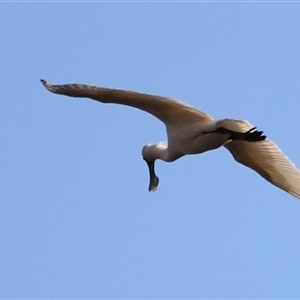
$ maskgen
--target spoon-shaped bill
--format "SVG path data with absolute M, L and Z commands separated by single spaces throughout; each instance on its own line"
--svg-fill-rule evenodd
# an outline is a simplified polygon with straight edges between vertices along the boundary
M 153 161 L 150 162 L 145 159 L 143 160 L 145 160 L 147 164 L 149 169 L 150 178 L 149 189 L 148 187 L 149 192 L 153 192 L 156 191 L 159 183 L 159 178 L 156 176 L 155 171 L 155 162 Z

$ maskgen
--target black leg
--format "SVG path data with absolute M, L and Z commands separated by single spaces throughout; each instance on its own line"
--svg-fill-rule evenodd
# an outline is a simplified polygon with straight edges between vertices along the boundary
M 250 142 L 255 142 L 262 141 L 266 139 L 266 137 L 267 136 L 263 135 L 263 131 L 257 131 L 255 126 L 246 132 L 242 133 L 230 130 L 223 127 L 219 127 L 217 130 L 210 132 L 203 132 L 203 134 L 213 133 L 228 134 L 230 135 L 230 139 L 235 140 L 244 140 Z

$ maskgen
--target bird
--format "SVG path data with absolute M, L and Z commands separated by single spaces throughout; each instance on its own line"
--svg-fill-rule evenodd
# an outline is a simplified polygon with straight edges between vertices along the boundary
M 150 178 L 148 190 L 152 192 L 157 191 L 159 179 L 155 172 L 155 161 L 159 159 L 167 162 L 172 162 L 186 155 L 198 154 L 224 146 L 232 155 L 237 162 L 251 168 L 273 185 L 300 199 L 300 171 L 282 152 L 279 148 L 260 131 L 245 120 L 227 118 L 223 119 L 214 119 L 206 113 L 178 100 L 172 98 L 126 90 L 102 87 L 84 84 L 68 84 L 54 85 L 42 79 L 41 84 L 49 91 L 53 93 L 78 98 L 87 98 L 104 103 L 111 103 L 129 106 L 148 112 L 164 123 L 166 127 L 167 142 L 160 142 L 156 144 L 147 144 L 142 149 L 142 156 L 148 167 Z

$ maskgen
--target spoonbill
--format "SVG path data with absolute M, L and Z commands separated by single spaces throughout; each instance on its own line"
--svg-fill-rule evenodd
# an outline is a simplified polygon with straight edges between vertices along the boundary
M 147 94 L 131 91 L 80 84 L 53 85 L 41 79 L 43 86 L 52 93 L 73 97 L 88 98 L 104 103 L 112 103 L 126 105 L 143 110 L 155 116 L 165 124 L 168 141 L 145 145 L 142 150 L 142 155 L 148 166 L 150 176 L 149 191 L 153 192 L 158 188 L 159 179 L 155 173 L 155 160 L 160 159 L 166 162 L 172 162 L 185 155 L 202 153 L 223 146 L 230 151 L 236 161 L 252 169 L 274 185 L 300 199 L 300 171 L 295 166 L 281 151 L 276 145 L 247 121 L 234 119 L 226 119 L 216 120 L 207 114 L 193 107 L 174 99 L 167 97 Z

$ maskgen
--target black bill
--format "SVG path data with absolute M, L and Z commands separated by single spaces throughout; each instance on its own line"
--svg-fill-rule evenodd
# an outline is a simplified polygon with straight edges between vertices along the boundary
M 156 176 L 155 171 L 155 162 L 150 162 L 145 159 L 144 159 L 146 162 L 148 166 L 149 170 L 150 177 L 150 181 L 148 190 L 151 192 L 152 192 L 156 191 L 159 183 L 159 178 Z

